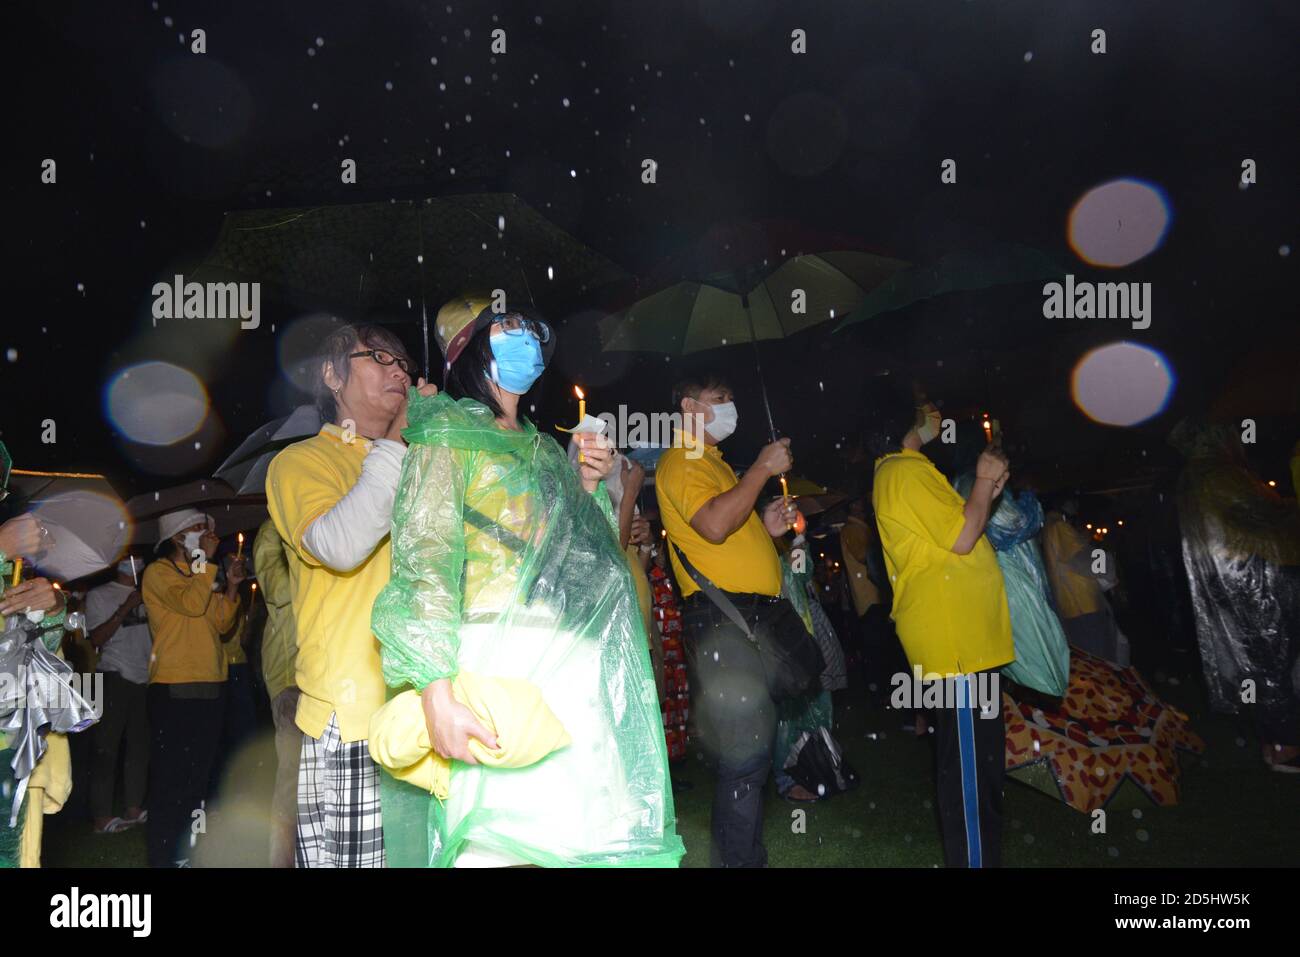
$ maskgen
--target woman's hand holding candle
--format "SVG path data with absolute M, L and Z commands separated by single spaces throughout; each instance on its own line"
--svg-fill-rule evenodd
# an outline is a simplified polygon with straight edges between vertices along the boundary
M 575 436 L 580 452 L 579 457 L 581 478 L 584 489 L 589 493 L 595 492 L 599 481 L 607 477 L 612 469 L 614 462 L 613 448 L 610 442 L 602 433 L 581 433 Z

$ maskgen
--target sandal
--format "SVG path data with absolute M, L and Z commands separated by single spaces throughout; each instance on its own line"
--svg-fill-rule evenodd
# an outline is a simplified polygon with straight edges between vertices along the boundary
M 95 828 L 94 833 L 99 834 L 118 833 L 130 825 L 120 817 L 113 817 L 110 821 L 101 828 Z

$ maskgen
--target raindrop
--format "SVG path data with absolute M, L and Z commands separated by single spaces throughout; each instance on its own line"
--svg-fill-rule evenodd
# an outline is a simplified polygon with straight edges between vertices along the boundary
M 319 36 L 315 38 L 315 45 L 318 47 L 323 47 L 324 42 L 324 38 Z
M 472 82 L 472 79 L 470 75 L 465 75 L 464 80 L 465 84 L 469 86 Z
M 534 23 L 537 25 L 541 25 L 543 21 L 541 15 L 536 15 L 534 18 Z
M 819 390 L 823 392 L 824 392 L 824 383 L 823 381 L 819 381 Z
M 316 52 L 316 49 L 312 47 L 308 47 L 306 51 L 308 56 L 315 56 Z
M 1032 51 L 1027 51 L 1024 55 L 1023 60 L 1027 63 L 1031 61 L 1033 57 Z
M 144 229 L 145 227 L 146 229 L 146 221 L 141 219 L 140 224 L 140 228 Z
M 562 99 L 562 103 L 563 107 L 568 108 L 570 105 L 570 99 L 566 97 Z
M 16 362 L 18 358 L 18 352 L 16 348 L 9 348 L 6 352 L 6 357 L 9 362 L 12 363 Z
M 385 82 L 385 89 L 390 92 L 393 88 L 393 84 L 391 80 Z
M 547 268 L 547 274 L 548 280 L 553 280 L 554 274 L 553 267 L 549 266 Z
M 196 441 L 194 444 L 194 448 L 198 451 L 201 447 L 201 442 Z
M 319 105 L 316 101 L 311 104 L 311 109 L 316 112 L 319 108 Z M 269 196 L 269 190 L 268 193 Z
M 1285 257 L 1290 254 L 1291 248 L 1289 245 L 1283 244 L 1285 245 L 1280 246 L 1278 252 L 1280 256 Z
M 1027 833 L 1024 836 L 1024 843 L 1029 845 L 1034 843 L 1034 835 Z
M 1107 849 L 1108 855 L 1113 858 L 1119 858 L 1119 851 L 1117 847 L 1112 846 Z
M 1140 820 L 1143 816 L 1141 809 L 1135 808 L 1132 812 L 1133 817 Z
M 1136 832 L 1136 836 L 1139 841 L 1144 843 L 1148 841 L 1150 836 L 1148 831 L 1144 829 L 1140 829 Z
M 165 16 L 163 21 L 165 26 L 169 28 L 172 27 L 174 22 L 172 16 Z
M 430 58 L 430 64 L 436 66 L 438 63 L 438 59 L 435 55 Z
M 505 228 L 505 219 L 503 215 L 499 215 L 497 225 L 498 231 L 503 232 Z
M 417 254 L 417 263 L 418 263 L 422 264 L 423 260 L 423 258 L 422 254 Z
M 745 113 L 743 116 L 744 121 L 748 123 L 749 122 L 751 122 L 751 116 L 749 113 Z
M 440 91 L 444 91 L 446 90 L 446 86 L 445 82 L 440 82 L 439 85 L 439 89 Z
M 77 291 L 82 292 L 84 296 L 85 287 L 83 283 L 79 282 L 76 285 Z

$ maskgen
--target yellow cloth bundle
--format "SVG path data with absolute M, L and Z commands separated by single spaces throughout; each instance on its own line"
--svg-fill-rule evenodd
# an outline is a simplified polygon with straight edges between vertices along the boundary
M 492 751 L 472 737 L 468 746 L 475 759 L 485 767 L 514 768 L 529 766 L 571 743 L 571 738 L 533 683 L 520 679 L 484 676 L 462 672 L 452 682 L 453 697 L 472 711 L 480 723 L 497 735 L 498 748 Z M 419 691 L 408 690 L 387 701 L 370 719 L 368 744 L 372 759 L 398 779 L 417 786 L 444 801 L 448 796 L 451 770 L 450 762 L 433 751 Z

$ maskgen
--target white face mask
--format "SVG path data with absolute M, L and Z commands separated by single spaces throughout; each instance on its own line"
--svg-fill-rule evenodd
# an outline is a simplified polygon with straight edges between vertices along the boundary
M 734 401 L 712 405 L 714 416 L 713 420 L 705 424 L 704 429 L 710 437 L 719 442 L 724 440 L 734 433 L 738 423 L 738 414 Z
M 199 548 L 202 533 L 190 531 L 184 534 L 184 548 L 187 554 L 191 554 L 194 550 Z
M 942 413 L 931 403 L 927 403 L 918 410 L 918 417 L 921 421 L 917 424 L 917 432 L 923 445 L 938 437 L 942 424 Z

